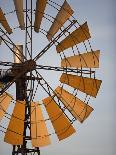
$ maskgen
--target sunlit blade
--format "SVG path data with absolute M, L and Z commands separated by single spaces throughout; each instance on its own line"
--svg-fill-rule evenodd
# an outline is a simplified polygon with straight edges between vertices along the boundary
M 75 130 L 68 119 L 63 113 L 62 111 L 58 106 L 54 100 L 52 100 L 52 97 L 49 97 L 43 100 L 43 102 L 44 104 L 50 119 L 55 130 L 55 132 L 57 135 L 59 140 L 62 140 L 70 136 L 74 133 L 75 133 Z
M 2 93 L 4 94 L 0 96 L 0 120 L 1 120 L 6 112 L 7 109 L 12 99 L 12 97 L 7 93 Z
M 86 94 L 91 96 L 96 97 L 101 84 L 101 80 L 91 78 L 74 75 L 68 74 L 62 74 L 61 78 L 60 79 L 61 82 L 66 84 L 83 92 L 86 93 Z
M 0 22 L 6 31 L 10 34 L 12 33 L 12 30 L 9 25 L 3 12 L 1 8 L 0 9 Z
M 57 87 L 55 91 L 58 96 L 63 103 L 69 111 L 70 111 L 73 116 L 81 122 L 83 122 L 90 114 L 93 110 L 93 108 L 86 104 L 82 101 L 76 97 L 60 87 Z
M 34 28 L 35 32 L 39 32 L 40 27 L 42 19 L 44 12 L 47 2 L 47 0 L 37 0 L 36 3 L 36 8 L 35 17 Z
M 56 46 L 56 49 L 58 53 L 65 51 L 64 50 L 74 46 L 75 45 L 80 43 L 83 42 L 91 37 L 89 32 L 89 28 L 88 27 L 87 22 L 86 22 L 78 28 L 69 35 Z
M 87 68 L 99 68 L 99 59 L 100 51 L 98 50 L 96 51 L 90 52 L 82 54 L 69 57 L 66 58 L 61 61 L 61 67 L 67 67 L 82 68 L 80 67 Z
M 14 3 L 15 7 L 18 20 L 21 30 L 24 30 L 25 28 L 24 18 L 23 7 L 23 0 L 14 0 Z
M 68 1 L 64 1 L 63 5 L 62 6 L 55 19 L 53 23 L 48 32 L 47 36 L 48 40 L 51 40 L 52 38 L 64 24 L 71 16 L 73 13 L 73 11 L 70 6 L 67 2 Z
M 22 145 L 23 143 L 23 136 L 24 128 L 25 112 L 25 101 L 17 101 L 15 106 L 13 112 L 12 116 L 7 129 L 4 140 L 5 142 L 13 145 Z
M 32 102 L 31 105 L 31 130 L 32 146 L 35 147 L 40 147 L 48 145 L 51 143 L 50 140 L 50 139 L 47 129 L 43 116 L 41 108 L 38 104 L 39 103 L 36 103 Z

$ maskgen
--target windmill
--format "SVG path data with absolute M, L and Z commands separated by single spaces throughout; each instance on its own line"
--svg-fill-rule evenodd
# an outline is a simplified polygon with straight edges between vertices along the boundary
M 13 54 L 14 62 L 0 60 L 1 69 L 0 70 L 0 120 L 7 118 L 9 121 L 7 128 L 4 124 L 0 125 L 0 131 L 4 133 L 4 141 L 9 144 L 13 145 L 12 155 L 20 154 L 24 155 L 29 154 L 40 154 L 40 147 L 51 144 L 50 136 L 55 133 L 59 141 L 60 141 L 70 136 L 76 132 L 73 126 L 73 122 L 77 120 L 82 124 L 94 109 L 88 104 L 91 97 L 96 97 L 101 84 L 101 80 L 96 79 L 96 69 L 99 68 L 99 60 L 100 50 L 93 50 L 89 40 L 91 37 L 89 30 L 88 24 L 87 22 L 80 24 L 73 16 L 74 12 L 66 0 L 65 0 L 61 6 L 55 1 L 49 0 L 38 0 L 34 1 L 30 0 L 13 0 L 14 5 L 14 9 L 4 14 L 4 8 L 0 7 L 0 46 L 6 46 L 9 51 Z M 61 65 L 60 67 L 44 65 L 39 64 L 40 60 L 54 46 L 56 49 L 56 53 L 61 59 Z M 41 70 L 50 70 L 60 72 L 60 78 L 59 80 L 60 84 L 54 89 L 39 71 Z M 41 34 L 49 41 L 47 45 L 34 56 L 34 45 L 33 47 L 34 34 L 40 35 Z M 18 29 L 19 34 L 23 32 L 25 42 L 17 44 L 13 36 Z M 46 92 L 46 96 L 39 103 L 37 99 L 39 86 Z M 7 20 L 9 15 L 17 18 L 15 23 L 18 24 L 14 27 L 10 26 L 11 22 Z M 48 133 L 47 121 L 50 121 L 54 130 L 54 133 Z M 8 91 L 12 88 L 15 83 L 15 94 L 13 97 Z M 8 108 L 12 102 L 14 106 L 12 114 L 8 112 Z M 44 119 L 43 109 L 43 105 L 48 116 L 48 118 Z M 46 25 L 42 26 L 43 21 L 46 21 Z M 47 8 L 51 13 L 50 15 L 47 11 Z M 55 13 L 52 13 L 52 8 Z M 42 45 L 40 41 L 39 39 L 39 44 Z M 32 147 L 29 144 L 31 141 Z M 52 57 L 51 59 L 48 61 L 52 61 Z M 83 97 L 83 100 L 80 98 Z

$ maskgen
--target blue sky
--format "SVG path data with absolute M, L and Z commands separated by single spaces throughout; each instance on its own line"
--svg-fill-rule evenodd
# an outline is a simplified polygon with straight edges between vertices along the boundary
M 116 74 L 115 70 L 116 66 L 116 55 L 115 46 L 116 34 L 115 30 L 116 24 L 116 16 L 115 12 L 116 8 L 116 4 L 115 0 L 67 0 L 72 7 L 74 11 L 74 15 L 79 21 L 81 24 L 87 20 L 90 28 L 92 38 L 91 43 L 94 49 L 100 49 L 101 53 L 100 62 L 100 68 L 97 73 L 98 73 L 98 78 L 103 80 L 102 85 L 98 95 L 96 99 L 92 101 L 92 106 L 93 104 L 94 111 L 87 121 L 82 124 L 74 123 L 74 127 L 76 128 L 77 132 L 76 134 L 60 143 L 54 142 L 51 146 L 47 147 L 41 149 L 41 155 L 60 155 L 58 154 L 67 155 L 104 155 L 102 154 L 109 155 L 116 155 L 116 127 L 115 114 L 116 104 L 115 100 L 116 92 L 115 94 L 116 88 L 116 77 L 115 79 Z M 6 144 L 0 139 L 0 154 L 6 155 L 10 154 L 12 147 Z M 8 0 L 0 0 L 0 7 L 10 10 L 10 3 L 8 7 Z M 4 57 L 8 54 L 2 53 L 0 57 Z M 57 2 L 62 3 L 63 1 L 58 0 Z

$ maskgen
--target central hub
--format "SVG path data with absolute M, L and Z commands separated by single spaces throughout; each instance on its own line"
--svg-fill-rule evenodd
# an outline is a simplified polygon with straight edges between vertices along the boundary
M 19 64 L 17 63 L 12 66 L 13 67 L 8 70 L 9 71 L 4 71 L 3 75 L 0 71 L 0 82 L 6 84 L 9 82 L 10 82 L 16 77 L 17 77 L 16 81 L 20 81 L 18 80 L 23 79 L 25 78 L 27 73 L 32 71 L 36 69 L 36 62 L 33 60 L 28 60 L 24 62 Z
M 29 60 L 25 61 L 25 62 L 15 66 L 16 65 L 13 66 L 11 70 L 12 70 L 12 74 L 15 76 L 20 73 L 22 72 L 23 75 L 36 69 L 36 62 L 33 60 Z

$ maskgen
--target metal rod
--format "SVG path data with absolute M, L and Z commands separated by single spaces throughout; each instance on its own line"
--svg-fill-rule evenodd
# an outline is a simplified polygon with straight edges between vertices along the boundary
M 32 35 L 33 29 L 32 23 L 33 17 L 33 15 L 32 17 L 33 13 L 33 12 L 32 8 L 33 10 L 32 6 L 33 6 L 32 0 L 31 1 L 31 60 L 32 58 L 32 37 L 33 33 Z
M 54 97 L 57 97 L 59 103 L 59 101 L 62 103 L 61 99 L 59 98 L 57 94 L 48 83 L 36 69 L 36 73 L 38 77 L 39 76 L 42 80 L 40 81 L 39 85 L 40 83 L 41 86 L 50 97 L 51 97 L 55 102 Z M 60 103 L 58 104 L 57 102 L 57 104 L 67 118 L 70 122 L 71 122 L 71 121 L 67 115 L 68 114 L 64 113 L 63 109 L 60 107 Z M 45 84 L 46 86 L 48 88 L 45 88 Z M 43 82 L 41 82 L 42 81 L 43 79 Z
M 1 27 L 0 30 L 5 36 L 6 36 L 9 41 L 8 42 L 10 41 L 10 45 L 11 44 L 18 50 L 19 50 L 11 39 L 2 29 Z M 6 44 L 12 52 L 15 54 L 16 53 L 12 51 L 14 50 L 11 50 L 13 48 L 10 48 L 11 47 Z M 0 38 L 6 43 L 3 37 L 1 35 Z M 23 58 L 26 59 L 26 58 L 23 54 Z M 17 57 L 18 57 L 18 56 L 17 55 Z
M 11 50 L 16 57 L 17 55 L 17 57 L 21 62 L 21 59 L 19 57 L 13 50 L 9 45 L 7 41 L 6 41 L 0 36 L 3 41 L 10 50 L 10 52 Z M 14 46 L 18 49 L 16 46 L 16 45 Z M 13 43 L 12 45 L 14 45 Z
M 41 51 L 33 60 L 36 61 L 44 54 L 45 54 L 52 45 L 62 36 L 63 36 L 63 34 L 71 28 L 76 22 L 76 20 L 75 20 L 73 21 L 72 21 L 70 25 L 67 26 L 69 27 L 67 27 L 56 37 Z
M 90 70 L 76 69 L 64 67 L 57 67 L 49 66 L 37 65 L 36 69 L 50 70 L 59 71 L 64 72 L 68 72 L 77 73 L 90 74 L 95 73 L 95 71 Z
M 8 66 L 19 65 L 11 62 L 4 62 L 0 61 L 0 65 L 3 66 Z

